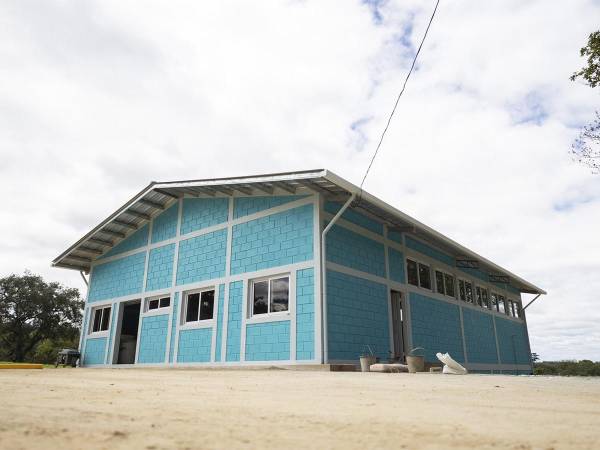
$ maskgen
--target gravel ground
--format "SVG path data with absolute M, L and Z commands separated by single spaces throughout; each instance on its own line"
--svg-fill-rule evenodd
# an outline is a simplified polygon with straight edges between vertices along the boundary
M 405 448 L 440 449 L 461 448 L 570 449 L 600 449 L 600 379 L 477 375 L 339 373 L 275 370 L 45 369 L 41 370 L 0 370 L 0 449 L 51 448 L 69 449 L 172 448 L 345 448 Z

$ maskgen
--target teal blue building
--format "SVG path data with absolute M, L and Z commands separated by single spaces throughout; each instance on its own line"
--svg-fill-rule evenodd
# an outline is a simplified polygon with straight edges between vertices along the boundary
M 361 353 L 372 352 L 383 360 L 403 360 L 411 348 L 422 347 L 427 362 L 436 363 L 435 353 L 446 352 L 474 372 L 531 373 L 530 348 L 522 293 L 542 295 L 544 291 L 326 170 L 307 171 L 232 178 L 151 183 L 54 260 L 52 265 L 80 271 L 89 278 L 80 344 L 83 366 L 107 367 L 121 365 L 160 366 L 298 365 L 357 363 Z

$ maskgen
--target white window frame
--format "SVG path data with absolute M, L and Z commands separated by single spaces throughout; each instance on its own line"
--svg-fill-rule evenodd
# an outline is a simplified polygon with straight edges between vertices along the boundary
M 173 303 L 173 299 L 170 293 L 166 293 L 161 295 L 155 295 L 150 297 L 144 298 L 144 304 L 143 315 L 160 315 L 168 313 Z M 159 300 L 159 307 L 155 309 L 149 309 L 150 302 L 154 300 Z M 169 298 L 169 306 L 160 307 L 160 300 L 165 298 Z
M 492 310 L 491 308 L 491 304 L 490 289 L 487 287 L 480 284 L 476 284 L 475 286 L 475 290 L 474 305 L 486 310 Z M 482 301 L 482 305 L 477 304 L 477 290 L 478 288 L 481 292 L 485 291 L 486 293 L 487 301 L 488 305 L 486 307 L 483 303 L 483 299 Z
M 464 304 L 478 306 L 476 302 L 476 284 L 470 279 L 462 277 L 458 277 L 456 282 L 457 286 L 456 292 L 457 290 L 457 300 Z M 462 300 L 460 296 L 460 282 L 469 283 L 471 286 L 471 303 L 467 299 L 467 295 L 466 284 L 465 285 L 465 300 Z
M 218 292 L 215 285 L 182 292 L 182 305 L 180 317 L 180 330 L 212 327 L 215 323 L 217 312 Z M 189 295 L 197 294 L 201 295 L 199 300 L 201 303 L 201 297 L 203 292 L 207 292 L 210 291 L 214 291 L 213 302 L 213 317 L 210 319 L 199 319 L 201 306 L 199 302 L 198 320 L 192 321 L 186 321 L 188 301 Z
M 275 318 L 287 319 L 290 315 L 292 299 L 292 278 L 290 273 L 279 273 L 281 274 L 271 275 L 250 279 L 248 281 L 247 317 L 248 320 L 257 321 L 267 320 L 269 321 Z M 285 311 L 279 311 L 275 312 L 269 311 L 271 304 L 271 280 L 280 279 L 283 278 L 288 278 L 288 309 Z M 254 314 L 254 285 L 259 282 L 263 282 L 267 280 L 268 290 L 268 299 L 267 297 L 268 313 Z
M 442 296 L 451 298 L 456 300 L 457 286 L 457 278 L 455 274 L 443 268 L 439 267 L 430 267 L 430 271 L 433 271 L 433 277 L 435 284 L 435 293 Z M 446 279 L 446 275 L 452 277 L 453 281 L 453 285 L 454 291 L 452 295 L 448 294 L 447 292 Z M 439 292 L 438 287 L 436 272 L 441 272 L 444 286 L 444 293 Z
M 89 326 L 88 331 L 88 336 L 95 338 L 100 337 L 107 337 L 110 330 L 113 311 L 112 304 L 106 304 L 93 307 L 90 312 Z M 101 324 L 106 309 L 109 309 L 108 325 L 106 330 L 93 331 L 95 317 L 96 311 L 101 310 L 103 311 L 100 320 Z
M 405 269 L 407 285 L 420 289 L 434 293 L 436 293 L 436 283 L 435 279 L 434 266 L 430 263 L 410 255 L 405 257 Z M 417 273 L 418 287 L 408 282 L 408 263 L 409 259 L 417 264 Z M 421 281 L 419 269 L 419 265 L 428 266 L 429 270 L 430 288 L 423 287 Z

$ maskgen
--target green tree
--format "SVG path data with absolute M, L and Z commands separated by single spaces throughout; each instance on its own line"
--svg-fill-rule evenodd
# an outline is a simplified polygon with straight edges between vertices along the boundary
M 571 152 L 576 161 L 591 168 L 593 173 L 600 173 L 600 114 L 596 111 L 596 119 L 589 125 L 584 127 L 575 141 L 572 146 Z M 589 34 L 588 42 L 586 46 L 580 49 L 580 55 L 587 58 L 587 65 L 578 71 L 572 74 L 571 81 L 581 78 L 592 88 L 596 88 L 600 82 L 600 30 Z
M 0 348 L 4 357 L 16 362 L 32 360 L 37 346 L 44 340 L 60 341 L 65 339 L 72 340 L 73 336 L 77 336 L 82 317 L 83 302 L 77 289 L 66 287 L 56 282 L 45 282 L 41 276 L 25 272 L 23 276 L 11 275 L 0 279 Z

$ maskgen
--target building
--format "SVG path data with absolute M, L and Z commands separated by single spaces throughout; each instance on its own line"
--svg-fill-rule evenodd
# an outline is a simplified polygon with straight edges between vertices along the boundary
M 474 372 L 531 373 L 530 349 L 525 312 L 521 303 L 521 293 L 542 294 L 546 292 L 326 170 L 309 171 L 233 178 L 151 183 L 52 262 L 54 266 L 90 273 L 80 347 L 83 366 L 140 365 L 273 365 L 357 363 L 360 354 L 372 352 L 385 361 L 392 356 L 401 360 L 411 348 L 422 347 L 427 361 L 436 363 L 435 352 L 446 352 Z

